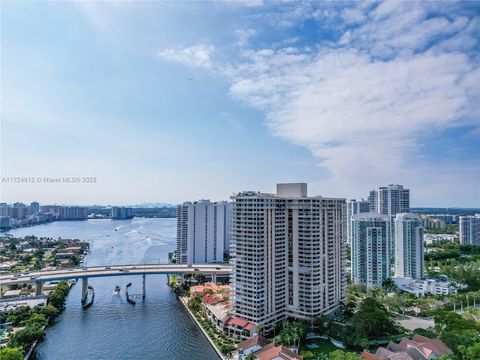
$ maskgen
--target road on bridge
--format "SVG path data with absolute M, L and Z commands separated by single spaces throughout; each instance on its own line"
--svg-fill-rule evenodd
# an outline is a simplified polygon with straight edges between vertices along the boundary
M 232 270 L 231 266 L 227 264 L 194 264 L 190 265 L 172 264 L 133 264 L 128 265 L 110 265 L 63 269 L 47 270 L 24 273 L 20 275 L 6 275 L 0 276 L 0 284 L 3 286 L 29 282 L 41 282 L 65 280 L 83 278 L 116 276 L 160 274 L 191 274 L 200 273 L 206 275 L 229 275 Z

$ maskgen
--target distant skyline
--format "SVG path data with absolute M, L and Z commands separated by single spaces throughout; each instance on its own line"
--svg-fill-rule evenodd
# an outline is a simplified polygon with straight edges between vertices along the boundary
M 102 204 L 177 203 L 200 199 L 223 200 L 242 190 L 274 191 L 276 182 L 308 182 L 310 195 L 352 198 L 367 197 L 370 189 L 394 183 L 411 189 L 411 207 L 480 207 L 480 44 L 480 7 L 477 2 L 270 2 L 256 1 L 228 2 L 3 2 L 1 6 L 1 137 L 1 177 L 96 177 L 96 183 L 74 184 L 58 183 L 0 184 L 0 201 L 72 204 Z

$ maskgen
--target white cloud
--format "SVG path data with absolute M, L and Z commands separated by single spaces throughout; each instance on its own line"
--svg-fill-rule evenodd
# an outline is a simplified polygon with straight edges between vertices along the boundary
M 403 182 L 433 196 L 428 188 L 433 172 L 444 171 L 435 178 L 442 179 L 444 192 L 448 182 L 464 183 L 472 193 L 478 192 L 479 170 L 477 165 L 455 166 L 456 171 L 442 170 L 442 166 L 431 163 L 422 156 L 425 135 L 468 124 L 479 125 L 478 113 L 480 74 L 479 64 L 467 53 L 478 43 L 474 35 L 480 28 L 478 18 L 439 13 L 432 16 L 430 4 L 407 2 L 387 2 L 371 9 L 363 3 L 356 8 L 344 10 L 341 15 L 347 24 L 362 23 L 348 30 L 330 47 L 312 49 L 287 47 L 243 50 L 241 59 L 216 67 L 231 80 L 230 94 L 263 111 L 273 134 L 308 148 L 319 160 L 319 165 L 328 170 L 329 178 L 320 183 L 336 195 L 361 196 L 369 187 L 384 183 Z M 302 5 L 296 15 L 289 14 L 286 21 L 305 16 L 307 9 Z M 317 10 L 318 18 L 329 16 L 333 10 Z M 451 198 L 461 198 L 464 188 L 459 187 L 457 193 L 450 193 Z
M 250 39 L 256 35 L 256 31 L 253 29 L 239 29 L 235 30 L 235 35 L 237 39 L 237 46 L 241 47 L 245 47 L 248 43 Z
M 211 57 L 215 50 L 215 48 L 213 45 L 205 44 L 201 44 L 181 49 L 170 48 L 158 52 L 157 55 L 162 58 L 168 60 L 174 61 L 182 63 L 186 65 L 207 68 L 211 67 L 212 63 Z

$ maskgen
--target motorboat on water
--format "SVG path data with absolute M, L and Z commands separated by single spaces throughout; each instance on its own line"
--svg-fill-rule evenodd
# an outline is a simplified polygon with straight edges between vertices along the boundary
M 119 285 L 116 285 L 114 289 L 114 295 L 118 295 L 120 294 L 120 290 L 121 290 Z

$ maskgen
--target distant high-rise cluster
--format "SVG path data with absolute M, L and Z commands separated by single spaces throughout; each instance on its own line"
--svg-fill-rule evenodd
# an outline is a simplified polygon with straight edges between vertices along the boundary
M 351 244 L 352 280 L 356 283 L 364 283 L 367 287 L 380 286 L 382 282 L 393 275 L 418 279 L 423 278 L 423 232 L 422 221 L 419 216 L 409 213 L 410 205 L 410 190 L 398 184 L 390 184 L 369 192 L 368 201 L 363 200 L 360 202 L 353 200 L 349 202 L 348 237 Z
M 226 261 L 226 256 L 228 252 L 231 234 L 232 218 L 232 204 L 226 201 L 218 202 L 210 202 L 208 199 L 195 202 L 186 202 L 177 206 L 177 241 L 176 262 L 182 264 L 207 263 L 222 263 Z
M 131 207 L 117 207 L 115 206 L 111 208 L 111 218 L 113 219 L 122 220 L 129 219 L 133 218 L 133 211 Z
M 41 205 L 37 202 L 33 202 L 29 205 L 18 202 L 12 204 L 0 203 L 0 229 L 4 230 L 19 227 L 33 225 L 58 220 L 83 220 L 87 218 L 88 214 L 88 208 L 80 206 Z
M 233 196 L 233 225 L 232 242 L 233 274 L 232 278 L 233 292 L 233 309 L 236 314 L 267 329 L 288 317 L 307 319 L 335 311 L 345 296 L 346 278 L 344 273 L 346 204 L 345 199 L 307 196 L 307 185 L 303 183 L 294 184 L 277 184 L 277 194 L 270 194 L 248 191 Z
M 475 216 L 463 216 L 459 217 L 460 243 L 465 245 L 467 244 L 480 245 L 480 214 L 475 214 Z

